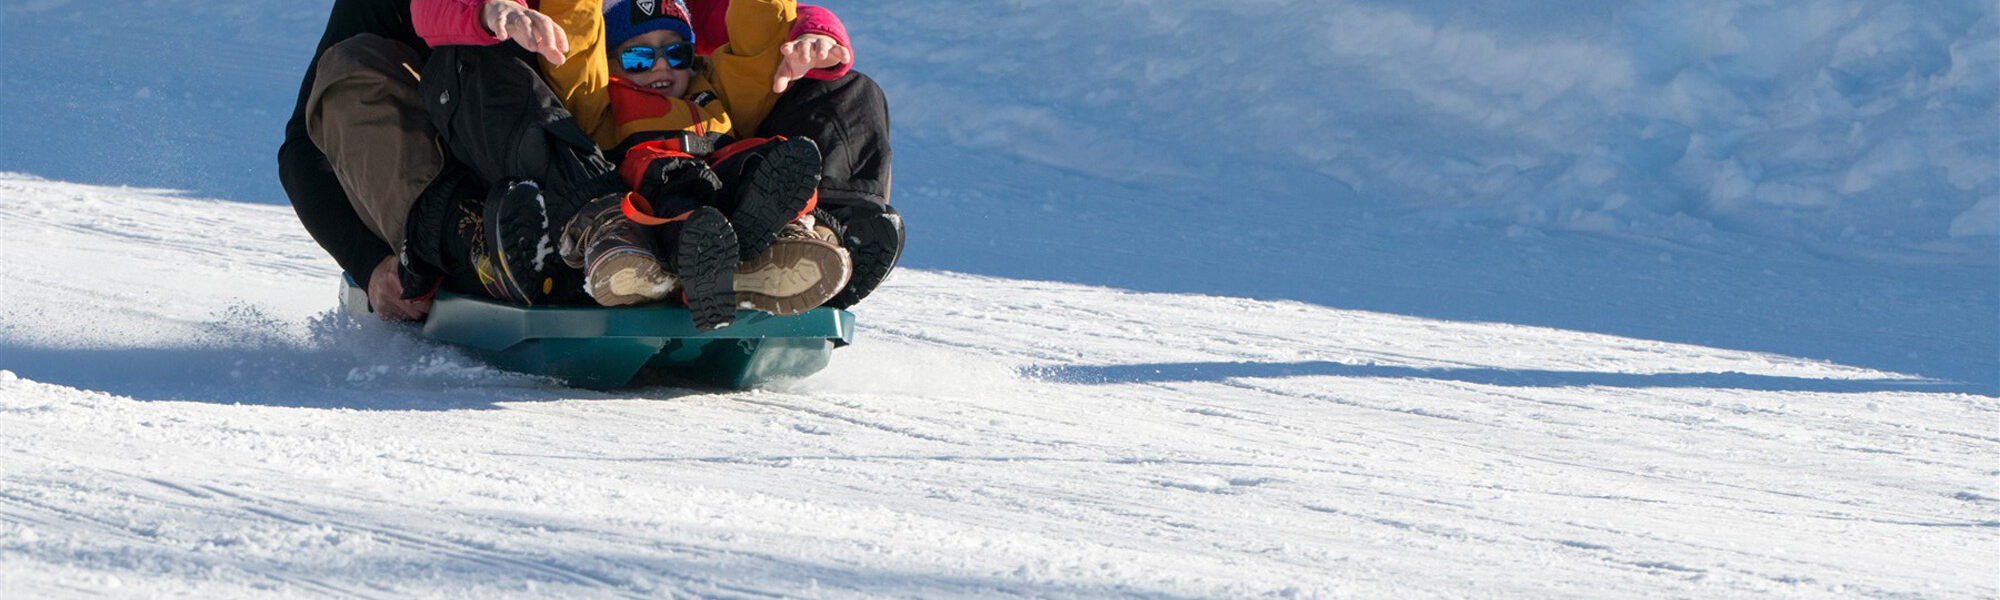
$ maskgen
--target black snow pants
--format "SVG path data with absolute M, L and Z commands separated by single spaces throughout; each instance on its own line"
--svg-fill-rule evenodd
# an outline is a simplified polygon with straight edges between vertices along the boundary
M 576 210 L 594 198 L 624 190 L 615 169 L 542 78 L 535 55 L 510 42 L 492 46 L 451 46 L 435 49 L 420 75 L 419 90 L 443 144 L 453 157 L 489 186 L 511 179 L 531 179 L 541 186 L 552 216 L 560 217 L 551 226 L 559 229 Z
M 886 98 L 880 87 L 871 79 L 856 71 L 833 80 L 801 80 L 780 98 L 755 135 L 763 136 L 809 137 L 819 144 L 824 154 L 819 206 L 841 224 L 842 244 L 852 253 L 854 269 L 848 286 L 826 304 L 845 309 L 862 300 L 884 281 L 899 261 L 904 241 L 903 220 L 889 204 L 891 181 L 890 125 Z
M 829 209 L 838 218 L 848 211 L 888 206 L 891 178 L 890 124 L 886 98 L 880 87 L 871 79 L 855 70 L 832 80 L 799 80 L 780 98 L 754 135 L 761 136 L 809 137 L 823 150 L 823 177 L 820 190 L 820 206 Z

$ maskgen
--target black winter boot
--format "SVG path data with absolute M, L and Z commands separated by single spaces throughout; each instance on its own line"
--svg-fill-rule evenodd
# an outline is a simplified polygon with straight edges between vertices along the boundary
M 683 296 L 695 328 L 707 332 L 733 323 L 736 307 L 733 279 L 739 265 L 737 253 L 738 243 L 729 220 L 713 207 L 703 206 L 692 211 L 684 217 L 659 226 L 657 246 L 665 255 L 663 262 L 669 266 L 680 281 Z
M 903 222 L 892 206 L 863 203 L 814 212 L 823 225 L 831 228 L 851 257 L 854 272 L 845 288 L 827 302 L 827 306 L 846 309 L 861 301 L 883 282 L 899 261 L 904 239 Z
M 463 245 L 448 243 L 454 238 L 452 223 L 462 204 L 481 205 L 487 194 L 485 186 L 468 170 L 452 161 L 446 161 L 439 173 L 419 195 L 405 222 L 405 243 L 399 254 L 399 276 L 405 300 L 427 297 L 445 286 L 459 283 L 472 278 L 463 254 L 448 259 L 448 249 Z
M 573 298 L 575 290 L 580 288 L 580 274 L 574 269 L 568 268 L 558 256 L 550 216 L 540 188 L 534 181 L 508 181 L 494 188 L 484 204 L 472 253 L 473 265 L 484 288 L 492 297 L 526 305 L 547 304 L 563 298 Z
M 816 197 L 821 173 L 821 155 L 818 147 L 812 140 L 800 137 L 784 139 L 772 138 L 762 144 L 730 155 L 713 167 L 724 183 L 714 202 L 732 222 L 739 242 L 739 259 L 748 261 L 763 253 L 778 236 L 782 229 L 808 212 Z

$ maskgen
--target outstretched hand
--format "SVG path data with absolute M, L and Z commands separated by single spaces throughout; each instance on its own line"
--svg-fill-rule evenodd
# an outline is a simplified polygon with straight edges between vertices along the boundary
M 783 59 L 775 74 L 772 88 L 775 93 L 784 93 L 794 81 L 804 77 L 812 70 L 830 68 L 848 63 L 851 59 L 851 51 L 830 37 L 822 34 L 806 34 L 795 40 L 783 44 L 780 48 Z
M 501 38 L 513 41 L 524 48 L 539 55 L 553 65 L 562 65 L 570 48 L 567 35 L 551 18 L 512 0 L 488 0 L 481 7 L 481 21 L 488 31 Z

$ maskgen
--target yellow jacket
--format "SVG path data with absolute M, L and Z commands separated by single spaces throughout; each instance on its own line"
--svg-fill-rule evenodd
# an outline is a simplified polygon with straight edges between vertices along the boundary
M 710 133 L 755 132 L 779 97 L 771 89 L 772 80 L 783 58 L 779 47 L 785 43 L 798 17 L 796 0 L 731 0 L 725 16 L 730 42 L 715 51 L 691 79 L 687 97 L 670 99 L 634 87 L 615 85 L 610 73 L 601 0 L 541 0 L 539 10 L 556 21 L 569 37 L 569 51 L 562 66 L 542 61 L 545 78 L 557 97 L 602 149 L 614 149 L 634 134 L 683 130 Z

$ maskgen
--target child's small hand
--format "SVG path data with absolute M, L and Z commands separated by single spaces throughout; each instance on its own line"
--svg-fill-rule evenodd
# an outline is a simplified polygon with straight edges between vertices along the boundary
M 481 8 L 481 23 L 494 35 L 515 42 L 525 49 L 538 54 L 553 65 L 560 65 L 564 62 L 569 46 L 567 35 L 551 18 L 514 0 L 488 0 Z
M 830 68 L 848 63 L 851 59 L 851 52 L 829 36 L 818 34 L 808 34 L 782 45 L 779 50 L 784 57 L 774 76 L 773 91 L 780 94 L 788 89 L 792 82 L 803 77 L 812 70 Z

